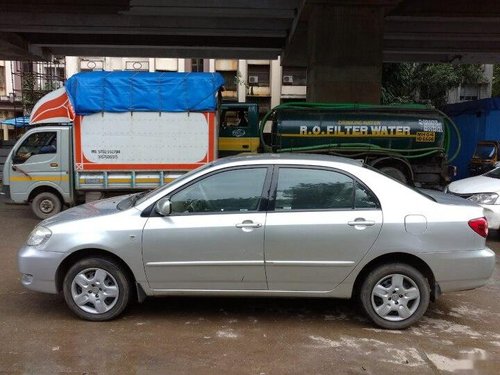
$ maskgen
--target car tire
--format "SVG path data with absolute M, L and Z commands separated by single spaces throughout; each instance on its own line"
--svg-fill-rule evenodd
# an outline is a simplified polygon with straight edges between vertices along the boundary
M 130 285 L 130 281 L 122 268 L 114 261 L 104 258 L 95 257 L 83 259 L 77 262 L 69 269 L 64 278 L 63 285 L 63 292 L 65 300 L 69 308 L 79 317 L 85 320 L 94 321 L 104 321 L 113 319 L 120 315 L 129 303 L 131 290 Z
M 35 196 L 31 203 L 32 210 L 36 217 L 43 220 L 50 217 L 55 215 L 62 211 L 62 202 L 56 194 L 49 192 L 41 192 Z
M 428 281 L 420 271 L 410 265 L 399 263 L 393 263 L 380 266 L 371 271 L 366 277 L 362 284 L 359 295 L 360 301 L 364 311 L 373 322 L 380 327 L 387 329 L 403 329 L 408 327 L 418 321 L 424 314 L 427 310 L 430 299 L 430 287 Z
M 383 167 L 379 169 L 381 172 L 399 181 L 404 184 L 408 184 L 408 179 L 405 173 L 403 172 L 399 169 L 395 167 L 391 167 L 387 166 L 389 167 Z

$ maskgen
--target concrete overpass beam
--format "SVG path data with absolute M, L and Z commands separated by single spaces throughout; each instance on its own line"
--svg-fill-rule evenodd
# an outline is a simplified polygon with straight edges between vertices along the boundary
M 315 102 L 353 102 L 378 104 L 380 100 L 383 51 L 383 40 L 384 8 L 380 6 L 374 6 L 360 5 L 356 7 L 337 5 L 330 5 L 326 2 L 322 4 L 316 4 L 312 6 L 308 22 L 308 39 L 307 100 Z
M 0 56 L 2 56 L 2 59 L 11 60 L 37 59 L 47 59 L 51 56 L 46 50 L 30 44 L 22 37 L 15 33 L 1 33 L 0 38 Z

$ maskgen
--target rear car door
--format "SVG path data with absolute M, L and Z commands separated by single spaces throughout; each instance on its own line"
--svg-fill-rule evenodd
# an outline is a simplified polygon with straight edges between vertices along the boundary
M 329 291 L 336 287 L 352 270 L 373 245 L 382 227 L 382 211 L 375 195 L 363 184 L 352 176 L 337 170 L 283 166 L 279 167 L 273 183 L 274 194 L 267 217 L 265 235 L 265 263 L 269 290 L 298 291 Z

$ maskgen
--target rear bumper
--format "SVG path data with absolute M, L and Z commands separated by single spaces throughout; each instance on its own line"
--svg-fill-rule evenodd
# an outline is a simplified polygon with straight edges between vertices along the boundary
M 493 273 L 495 266 L 495 253 L 487 247 L 481 250 L 460 251 L 428 253 L 422 254 L 422 258 L 431 268 L 434 274 L 435 279 L 442 292 L 447 292 L 472 289 L 480 287 L 486 284 Z

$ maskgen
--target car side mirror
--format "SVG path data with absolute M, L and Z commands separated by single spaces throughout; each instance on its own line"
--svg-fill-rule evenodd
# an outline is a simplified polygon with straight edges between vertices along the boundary
M 168 216 L 171 214 L 172 210 L 172 205 L 169 199 L 170 198 L 161 198 L 155 205 L 155 210 L 159 215 L 164 216 Z

